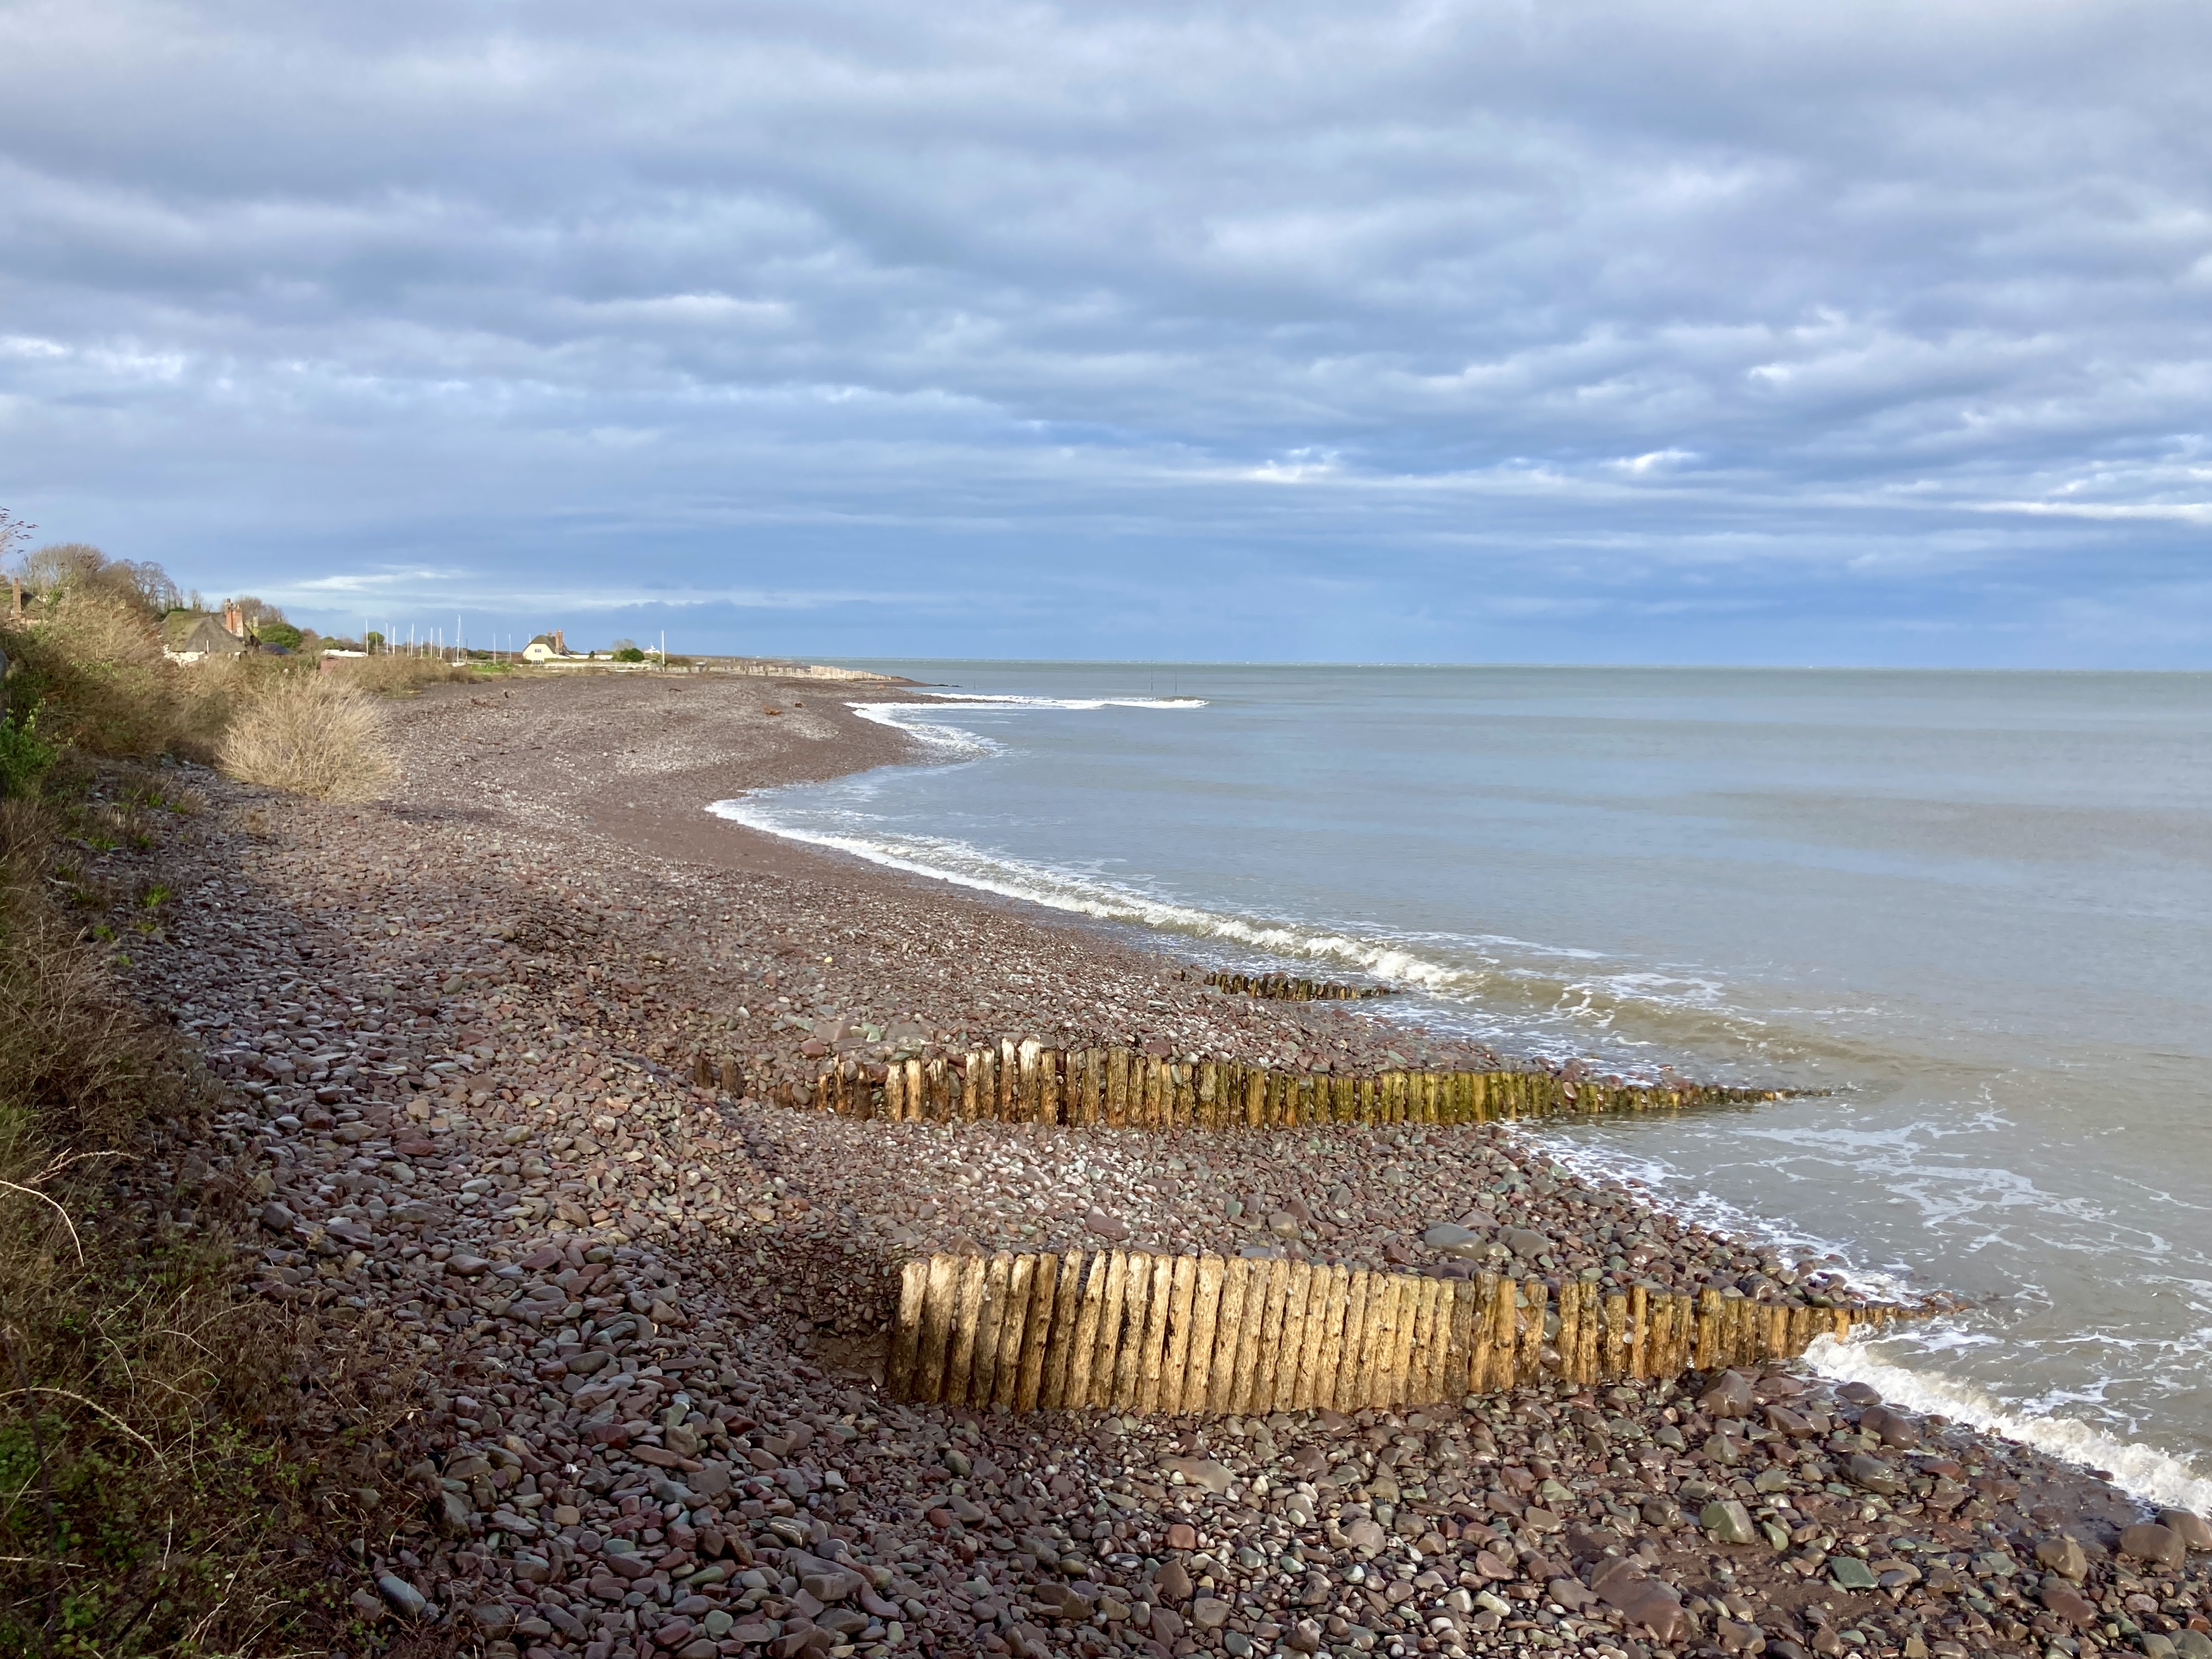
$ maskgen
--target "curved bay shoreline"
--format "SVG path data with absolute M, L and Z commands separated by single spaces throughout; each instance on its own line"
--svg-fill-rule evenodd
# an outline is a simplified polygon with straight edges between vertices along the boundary
M 708 816 L 711 799 L 904 759 L 902 738 L 848 710 L 856 689 L 637 676 L 440 690 L 394 713 L 406 780 L 392 801 L 362 809 L 278 799 L 213 780 L 202 828 L 167 851 L 179 909 L 128 972 L 243 1091 L 195 1158 L 260 1205 L 255 1293 L 325 1308 L 386 1370 L 395 1412 L 347 1454 L 362 1489 L 384 1491 L 356 1600 L 386 1639 L 426 1621 L 495 1656 L 781 1653 L 1752 1652 L 1937 1653 L 2199 1644 L 2209 1620 L 2202 1522 L 2122 1537 L 2142 1508 L 2092 1475 L 1939 1419 L 1917 1419 L 1789 1369 L 1674 1384 L 1545 1389 L 1413 1412 L 1141 1421 L 1094 1412 L 1035 1418 L 895 1405 L 868 1380 L 896 1261 L 927 1249 L 1293 1250 L 1360 1265 L 1442 1266 L 1425 1232 L 1448 1223 L 1543 1273 L 1786 1294 L 1840 1265 L 1778 1257 L 1658 1212 L 1632 1188 L 1583 1182 L 1502 1127 L 1349 1127 L 1222 1134 L 865 1122 L 738 1101 L 689 1087 L 687 1057 L 702 1043 L 742 1055 L 754 1097 L 842 1052 L 875 1060 L 1016 1036 L 1322 1070 L 1489 1064 L 1485 1050 L 1369 1020 L 1352 1004 L 1266 1002 L 1215 991 L 1100 929 L 774 839 Z

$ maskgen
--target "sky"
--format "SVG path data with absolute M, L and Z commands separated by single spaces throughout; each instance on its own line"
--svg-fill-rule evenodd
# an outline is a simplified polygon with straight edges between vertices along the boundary
M 1462 3 L 782 3 L 0 0 L 0 507 L 216 594 L 251 591 L 326 631 L 460 626 L 478 644 L 562 625 L 572 643 L 666 635 L 672 649 L 854 656 L 2212 667 L 2212 9 L 2197 0 L 1466 0 Z

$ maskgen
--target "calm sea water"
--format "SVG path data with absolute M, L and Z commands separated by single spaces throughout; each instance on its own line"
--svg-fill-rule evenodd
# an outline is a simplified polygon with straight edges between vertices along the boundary
M 1385 1013 L 1478 1034 L 1503 1048 L 1834 1091 L 1748 1109 L 1546 1131 L 1562 1161 L 1644 1177 L 1679 1206 L 1760 1236 L 1837 1250 L 1867 1279 L 1961 1290 L 1979 1305 L 1958 1319 L 1820 1360 L 1901 1399 L 2027 1437 L 2168 1502 L 2212 1502 L 2212 676 L 1589 669 L 1255 667 L 882 663 L 947 691 L 877 714 L 927 738 L 934 762 L 722 803 L 726 815 L 893 864 L 1154 932 L 1188 959 L 1375 975 L 1408 989 Z

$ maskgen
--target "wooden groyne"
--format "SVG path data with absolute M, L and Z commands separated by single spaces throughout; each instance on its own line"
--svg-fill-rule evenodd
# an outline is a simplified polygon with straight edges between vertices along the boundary
M 1390 988 L 1377 986 L 1356 986 L 1277 974 L 1252 975 L 1222 970 L 1205 974 L 1200 982 L 1223 990 L 1259 999 L 1294 1001 L 1351 1001 L 1392 994 Z
M 1638 1288 L 1607 1292 L 1581 1280 L 1551 1290 L 1543 1280 L 1484 1273 L 1460 1279 L 1267 1260 L 1115 1252 L 933 1256 L 905 1264 L 885 1382 L 897 1399 L 1021 1410 L 1096 1407 L 1166 1413 L 1411 1407 L 1528 1385 L 1547 1376 L 1574 1383 L 1665 1377 L 1801 1355 L 1816 1337 L 1914 1316 L 1896 1307 L 1832 1308 L 1754 1302 L 1707 1290 L 1694 1297 Z
M 963 1054 L 878 1064 L 851 1058 L 833 1064 L 811 1082 L 779 1085 L 771 1093 L 778 1103 L 855 1116 L 939 1122 L 989 1121 L 1161 1128 L 1291 1127 L 1309 1124 L 1457 1124 L 1571 1113 L 1633 1112 L 1778 1099 L 1778 1091 L 1705 1086 L 1658 1087 L 1512 1070 L 1391 1071 L 1364 1077 L 1278 1070 L 1226 1061 L 1177 1061 L 1116 1046 L 1064 1050 L 1009 1040 Z M 700 1054 L 694 1060 L 694 1082 L 735 1094 L 741 1081 L 735 1060 Z

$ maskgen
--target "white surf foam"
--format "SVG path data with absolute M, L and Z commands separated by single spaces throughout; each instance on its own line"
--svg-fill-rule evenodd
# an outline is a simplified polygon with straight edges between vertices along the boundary
M 1820 1261 L 1823 1271 L 1836 1274 L 1849 1289 L 1877 1300 L 1907 1300 L 1920 1292 L 1904 1274 L 1853 1263 L 1844 1244 L 1791 1224 L 1753 1213 L 1697 1185 L 1665 1161 L 1535 1122 L 1521 1127 L 1558 1164 L 1592 1184 L 1636 1182 L 1649 1203 L 1673 1217 L 1796 1260 L 1810 1256 Z
M 2127 1441 L 2080 1419 L 2038 1413 L 2007 1401 L 1960 1379 L 1913 1369 L 1881 1357 L 1882 1338 L 1844 1342 L 1825 1336 L 1816 1340 L 1806 1358 L 1815 1371 L 1838 1382 L 1856 1381 L 1873 1388 L 1887 1401 L 1917 1412 L 1937 1413 L 2026 1444 L 2083 1468 L 2108 1471 L 2119 1487 L 2152 1504 L 2212 1512 L 2212 1480 L 2188 1461 L 2139 1442 Z
M 980 758 L 1000 752 L 1003 746 L 988 738 L 960 727 L 907 717 L 926 705 L 903 704 L 854 704 L 853 710 L 860 719 L 899 731 L 933 749 L 968 758 Z
M 964 759 L 980 758 L 1002 752 L 1004 746 L 988 737 L 929 717 L 964 708 L 998 711 L 1011 708 L 1084 711 L 1111 707 L 1163 709 L 1188 709 L 1206 707 L 1203 699 L 1114 698 L 1062 699 L 988 694 L 927 693 L 938 701 L 928 702 L 873 702 L 848 704 L 859 718 L 904 732 L 933 750 Z
M 935 705 L 874 705 L 879 707 L 942 707 L 969 705 L 983 708 L 1006 706 L 1079 710 L 1091 710 L 1106 707 L 1151 708 L 1198 708 L 1208 706 L 1206 699 L 1193 697 L 1058 698 L 1022 695 L 927 691 L 924 694 L 941 700 Z
M 1402 944 L 1294 924 L 1220 913 L 1164 898 L 1109 879 L 991 853 L 955 838 L 845 833 L 793 822 L 777 812 L 773 793 L 712 802 L 708 810 L 730 821 L 775 835 L 851 854 L 872 862 L 979 890 L 1097 918 L 1227 941 L 1279 956 L 1336 963 L 1390 982 L 1469 995 L 1492 975 L 1437 963 Z

